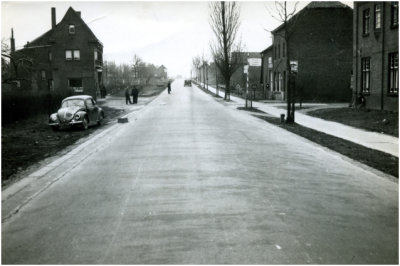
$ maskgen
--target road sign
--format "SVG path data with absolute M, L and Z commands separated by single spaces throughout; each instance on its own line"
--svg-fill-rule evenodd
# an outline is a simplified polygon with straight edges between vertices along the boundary
M 250 66 L 261 67 L 261 58 L 248 58 L 248 62 Z
M 297 60 L 295 61 L 290 61 L 290 69 L 292 73 L 297 73 L 298 71 L 298 62 Z
M 244 74 L 248 74 L 249 65 L 244 65 Z

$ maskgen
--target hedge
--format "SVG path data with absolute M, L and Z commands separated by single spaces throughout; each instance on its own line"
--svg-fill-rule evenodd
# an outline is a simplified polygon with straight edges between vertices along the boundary
M 44 114 L 50 115 L 52 113 L 57 111 L 61 104 L 61 101 L 65 98 L 72 95 L 72 91 L 60 92 L 47 92 L 21 91 L 14 90 L 10 91 L 2 91 L 2 125 L 6 124 L 11 123 Z

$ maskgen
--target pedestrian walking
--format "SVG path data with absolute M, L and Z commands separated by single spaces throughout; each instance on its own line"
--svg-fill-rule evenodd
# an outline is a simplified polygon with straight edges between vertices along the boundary
M 171 84 L 169 80 L 168 85 L 168 94 L 172 93 L 171 92 Z
M 132 90 L 131 91 L 132 96 L 133 104 L 137 104 L 138 98 L 138 94 L 139 92 L 136 86 L 137 85 L 134 85 Z
M 126 104 L 132 104 L 130 97 L 130 94 L 128 86 L 125 90 Z

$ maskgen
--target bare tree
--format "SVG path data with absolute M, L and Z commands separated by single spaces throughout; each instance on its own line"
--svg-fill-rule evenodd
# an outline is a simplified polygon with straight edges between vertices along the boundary
M 132 62 L 132 68 L 135 81 L 136 80 L 141 78 L 141 66 L 143 62 L 143 60 L 136 54 L 134 54 Z
M 33 71 L 33 67 L 34 63 L 33 59 L 26 55 L 21 51 L 13 52 L 8 45 L 4 39 L 2 39 L 1 47 L 2 67 L 2 83 L 12 83 L 16 81 L 25 80 L 30 81 L 30 79 L 24 78 L 23 74 L 31 73 Z
M 291 68 L 290 64 L 291 56 L 289 47 L 291 34 L 292 34 L 294 25 L 295 25 L 297 17 L 295 15 L 297 8 L 298 2 L 295 2 L 293 6 L 289 8 L 286 1 L 281 2 L 275 2 L 275 12 L 268 11 L 273 18 L 283 23 L 278 29 L 273 32 L 274 36 L 283 39 L 286 49 L 286 62 L 285 69 L 286 67 L 286 72 L 289 76 L 289 78 L 286 78 L 287 82 L 287 97 L 286 95 L 287 103 L 287 117 L 286 122 L 290 123 L 294 123 L 295 109 L 295 88 L 290 84 L 293 77 L 289 75 L 291 75 Z M 281 63 L 279 61 L 278 65 Z M 277 66 L 274 67 L 277 68 Z
M 240 53 L 243 49 L 240 41 L 236 41 L 238 31 L 240 24 L 240 12 L 238 4 L 235 2 L 225 2 L 214 2 L 210 3 L 210 25 L 215 35 L 215 40 L 210 45 L 212 56 L 216 65 L 220 71 L 225 84 L 225 93 L 224 100 L 230 100 L 230 79 L 233 74 L 240 66 L 242 59 Z M 238 54 L 240 56 L 234 56 Z
M 196 81 L 198 81 L 199 73 L 199 69 L 201 62 L 201 58 L 198 56 L 197 56 L 192 59 L 192 63 L 194 68 L 196 77 Z

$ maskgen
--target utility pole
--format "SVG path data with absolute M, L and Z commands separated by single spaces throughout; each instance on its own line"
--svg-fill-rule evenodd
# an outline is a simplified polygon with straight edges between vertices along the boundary
M 218 72 L 216 64 L 215 63 L 215 67 L 216 81 L 216 95 L 219 96 L 218 80 Z
M 249 80 L 248 71 L 249 67 L 248 65 L 244 65 L 244 72 L 246 76 L 246 85 L 245 100 L 245 107 L 247 110 L 248 106 L 248 94 Z

